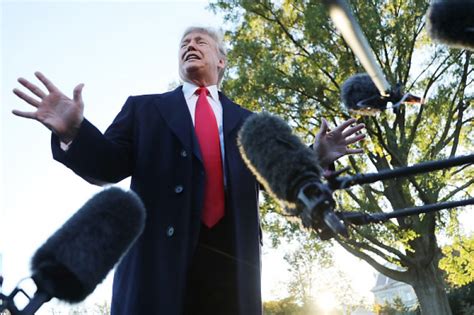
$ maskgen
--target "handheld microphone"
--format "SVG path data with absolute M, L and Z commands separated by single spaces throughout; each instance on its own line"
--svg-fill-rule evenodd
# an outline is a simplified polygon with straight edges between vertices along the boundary
M 37 288 L 35 295 L 21 312 L 12 305 L 13 314 L 19 314 L 23 315 L 32 314 L 45 302 L 49 301 L 52 297 L 71 303 L 79 302 L 85 299 L 107 275 L 124 253 L 128 250 L 144 229 L 146 213 L 140 198 L 133 192 L 126 192 L 118 188 L 109 188 L 95 195 L 37 250 L 32 259 L 31 266 L 32 276 Z
M 432 2 L 427 12 L 427 27 L 430 37 L 435 40 L 453 47 L 471 50 L 474 51 L 474 0 L 441 0 Z
M 330 238 L 333 232 L 348 236 L 347 229 L 333 212 L 334 204 L 332 197 L 332 192 L 321 183 L 321 170 L 315 154 L 311 149 L 304 145 L 298 137 L 292 134 L 291 128 L 282 119 L 267 113 L 261 113 L 250 116 L 243 125 L 239 133 L 238 140 L 239 149 L 244 161 L 268 193 L 280 201 L 290 215 L 299 216 L 304 227 L 316 229 L 322 239 Z
M 341 85 L 341 97 L 343 104 L 347 107 L 349 111 L 363 115 L 372 115 L 383 110 L 390 108 L 398 108 L 403 103 L 420 103 L 423 101 L 419 97 L 403 92 L 399 84 L 390 90 L 388 96 L 382 96 L 370 76 L 364 72 L 350 77 Z M 392 106 L 387 105 L 390 102 Z

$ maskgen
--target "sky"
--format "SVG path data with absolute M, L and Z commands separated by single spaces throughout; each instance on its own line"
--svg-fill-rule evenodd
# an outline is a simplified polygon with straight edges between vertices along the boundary
M 85 104 L 85 116 L 104 132 L 129 95 L 135 95 L 166 92 L 170 85 L 179 81 L 177 55 L 179 38 L 188 25 L 222 27 L 223 19 L 206 9 L 208 1 L 149 1 L 137 2 L 115 1 L 48 1 L 1 1 L 1 34 L 0 151 L 0 252 L 3 256 L 4 292 L 9 292 L 21 278 L 29 277 L 29 262 L 36 249 L 94 194 L 103 188 L 90 185 L 53 159 L 50 150 L 50 132 L 37 122 L 16 117 L 11 114 L 11 109 L 30 110 L 28 105 L 12 94 L 12 89 L 20 86 L 16 81 L 19 76 L 40 84 L 34 77 L 34 71 L 41 71 L 67 95 L 72 96 L 72 90 L 78 83 L 84 83 L 83 96 Z M 282 283 L 289 277 L 281 252 L 274 252 L 267 245 L 264 249 L 263 274 L 263 295 L 265 300 L 277 296 Z M 373 271 L 368 265 L 343 252 L 338 252 L 337 260 L 346 271 L 353 274 L 353 286 L 368 296 L 374 283 Z M 88 300 L 108 299 L 111 294 L 111 275 Z M 117 185 L 127 189 L 130 180 L 125 180 Z

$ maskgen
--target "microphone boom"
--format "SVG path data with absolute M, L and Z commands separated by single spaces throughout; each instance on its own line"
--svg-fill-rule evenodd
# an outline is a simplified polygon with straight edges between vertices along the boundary
M 347 43 L 351 48 L 360 61 L 362 65 L 367 72 L 377 88 L 381 96 L 388 97 L 391 91 L 391 86 L 386 79 L 384 74 L 381 68 L 375 59 L 374 54 L 368 42 L 355 18 L 351 12 L 346 1 L 342 0 L 324 0 L 324 2 L 328 8 L 332 20 L 340 32 Z

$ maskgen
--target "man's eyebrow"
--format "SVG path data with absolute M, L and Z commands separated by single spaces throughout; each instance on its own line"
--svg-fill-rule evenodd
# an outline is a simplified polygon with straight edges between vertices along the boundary
M 195 36 L 194 39 L 197 41 L 203 40 L 207 42 L 207 39 L 204 37 L 197 35 L 199 36 Z M 191 38 L 184 38 L 181 42 L 181 44 L 188 43 L 193 39 Z

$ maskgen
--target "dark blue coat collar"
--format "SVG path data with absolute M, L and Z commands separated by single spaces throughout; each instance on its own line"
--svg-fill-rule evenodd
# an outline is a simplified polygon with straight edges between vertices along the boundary
M 195 135 L 191 117 L 182 90 L 182 86 L 180 86 L 174 90 L 164 94 L 162 94 L 157 103 L 157 107 L 172 131 L 187 150 L 191 149 L 196 157 L 202 161 L 198 143 Z M 223 94 L 224 93 L 219 92 L 219 96 L 223 109 L 223 118 L 224 136 L 225 142 L 229 137 L 230 133 L 238 126 L 243 117 L 243 112 L 240 106 L 234 103 Z

